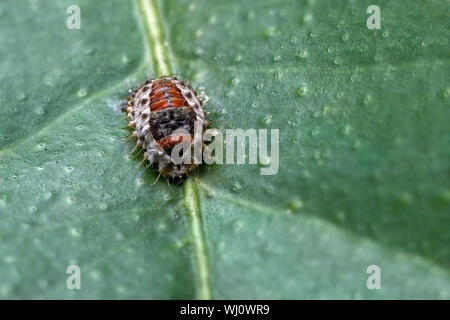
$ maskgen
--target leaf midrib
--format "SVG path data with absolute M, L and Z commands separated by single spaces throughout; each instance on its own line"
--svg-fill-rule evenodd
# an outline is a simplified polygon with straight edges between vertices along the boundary
M 194 262 L 196 274 L 196 295 L 198 299 L 211 299 L 210 275 L 206 243 L 204 237 L 198 190 L 192 177 L 188 177 L 183 185 L 183 197 L 191 234 L 191 238 L 194 248 Z M 172 70 L 170 56 L 164 43 L 163 28 L 157 6 L 154 0 L 139 0 L 139 9 L 143 18 L 146 32 L 146 44 L 152 54 L 153 71 L 157 74 L 154 76 L 172 75 Z

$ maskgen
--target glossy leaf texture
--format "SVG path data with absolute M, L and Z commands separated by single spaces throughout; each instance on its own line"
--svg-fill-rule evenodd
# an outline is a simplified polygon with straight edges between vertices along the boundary
M 0 298 L 106 299 L 188 299 L 202 297 L 217 299 L 450 299 L 450 217 L 449 50 L 448 38 L 450 5 L 447 1 L 380 1 L 382 25 L 380 30 L 369 30 L 366 25 L 368 1 L 284 0 L 241 1 L 237 0 L 176 0 L 150 1 L 150 9 L 143 11 L 142 1 L 77 1 L 81 11 L 81 30 L 66 28 L 67 8 L 73 2 L 42 0 L 0 2 L 0 265 Z M 169 186 L 162 180 L 153 185 L 157 170 L 138 165 L 143 157 L 127 158 L 134 144 L 124 140 L 127 122 L 118 110 L 128 91 L 161 69 L 154 53 L 155 43 L 163 48 L 172 71 L 209 96 L 212 125 L 218 129 L 279 129 L 279 172 L 273 176 L 260 175 L 261 168 L 270 166 L 275 159 L 263 159 L 256 165 L 205 165 L 189 179 L 187 187 Z M 82 290 L 66 289 L 67 266 L 80 265 Z M 366 268 L 372 264 L 381 267 L 382 289 L 368 290 Z M 156 28 L 163 38 L 155 40 L 145 27 L 152 16 L 158 17 Z

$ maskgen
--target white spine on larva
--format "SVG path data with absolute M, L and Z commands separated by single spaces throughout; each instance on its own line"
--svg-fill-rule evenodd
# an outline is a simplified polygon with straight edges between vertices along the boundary
M 150 133 L 150 125 L 148 124 L 144 124 L 146 125 L 142 128 L 141 133 L 142 136 L 145 136 Z
M 152 164 L 160 162 L 160 155 L 163 150 L 161 148 L 156 142 L 153 137 L 150 131 L 150 127 L 149 122 L 151 116 L 149 100 L 148 98 L 151 93 L 151 85 L 152 81 L 148 84 L 144 84 L 137 90 L 133 99 L 136 101 L 133 106 L 133 114 L 132 119 L 135 124 L 136 135 L 139 137 L 142 143 L 142 148 L 145 150 L 144 155 L 146 155 L 150 163 Z M 150 88 L 145 92 L 143 92 L 144 87 Z M 142 101 L 148 101 L 145 105 Z

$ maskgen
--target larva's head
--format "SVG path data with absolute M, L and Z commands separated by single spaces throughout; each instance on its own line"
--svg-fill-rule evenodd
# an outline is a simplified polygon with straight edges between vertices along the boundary
M 191 172 L 198 168 L 198 164 L 178 164 L 170 163 L 160 168 L 160 172 L 163 176 L 172 180 L 176 183 L 180 183 L 183 182 L 187 175 Z

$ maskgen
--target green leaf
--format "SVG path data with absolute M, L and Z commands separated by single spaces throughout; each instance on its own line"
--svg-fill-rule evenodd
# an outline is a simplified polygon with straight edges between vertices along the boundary
M 81 10 L 81 30 L 68 30 L 66 9 L 73 2 L 44 0 L 14 1 L 0 2 L 0 259 L 0 298 L 134 298 L 167 299 L 186 298 L 281 299 L 314 298 L 362 299 L 450 298 L 450 213 L 449 52 L 448 38 L 450 5 L 445 1 L 381 1 L 381 30 L 369 30 L 366 25 L 368 1 L 270 1 L 206 0 L 76 1 Z M 280 129 L 280 165 L 278 175 L 260 176 L 262 165 L 205 165 L 181 187 L 154 182 L 158 174 L 154 168 L 137 167 L 142 158 L 127 159 L 133 147 L 132 141 L 124 141 L 126 121 L 117 109 L 128 91 L 150 76 L 174 72 L 209 95 L 208 109 L 216 129 Z M 73 263 L 81 267 L 81 290 L 66 289 L 66 268 Z M 366 268 L 371 265 L 381 266 L 381 290 L 368 290 Z

